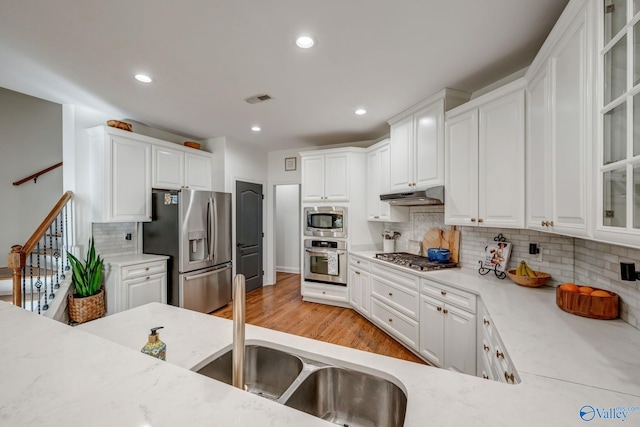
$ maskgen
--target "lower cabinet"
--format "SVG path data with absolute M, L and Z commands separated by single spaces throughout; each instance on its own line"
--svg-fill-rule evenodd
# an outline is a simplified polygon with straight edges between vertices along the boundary
M 348 280 L 349 300 L 351 306 L 362 314 L 368 317 L 370 314 L 370 301 L 371 285 L 368 261 L 354 257 L 350 257 Z
M 472 375 L 476 375 L 476 356 L 474 351 L 476 339 L 476 315 L 468 312 L 428 296 L 422 295 L 420 299 L 420 354 L 434 364 L 440 367 Z
M 520 382 L 520 378 L 510 357 L 509 356 L 503 343 L 484 304 L 480 301 L 478 310 L 481 317 L 478 322 L 477 359 L 477 375 L 483 378 L 511 384 L 516 384 Z
M 149 303 L 154 302 L 167 303 L 166 259 L 161 260 L 119 261 L 112 261 L 105 264 L 106 276 L 105 280 L 107 301 L 107 314 L 113 314 Z
M 412 349 L 416 350 L 418 348 L 419 332 L 419 326 L 417 321 L 412 319 L 401 313 L 375 298 L 371 299 L 371 317 L 374 322 L 392 335 Z

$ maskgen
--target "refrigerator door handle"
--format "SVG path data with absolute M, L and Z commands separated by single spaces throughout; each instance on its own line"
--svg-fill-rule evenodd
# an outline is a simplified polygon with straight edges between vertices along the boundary
M 211 245 L 212 249 L 212 262 L 216 256 L 216 248 L 218 248 L 218 238 L 219 234 L 218 225 L 218 214 L 217 201 L 215 198 L 211 198 L 212 204 L 212 211 L 216 214 L 212 215 L 213 223 L 213 231 L 214 235 L 213 237 L 213 241 Z
M 209 231 L 207 238 L 208 238 L 208 243 L 209 259 L 212 263 L 215 258 L 215 245 L 217 242 L 217 222 L 215 219 L 217 216 L 215 201 L 212 197 L 209 197 L 208 206 L 207 228 Z
M 226 266 L 218 269 L 210 270 L 206 272 L 194 275 L 185 275 L 183 280 L 187 281 L 201 278 L 215 274 L 220 273 L 220 272 L 231 268 L 231 266 Z

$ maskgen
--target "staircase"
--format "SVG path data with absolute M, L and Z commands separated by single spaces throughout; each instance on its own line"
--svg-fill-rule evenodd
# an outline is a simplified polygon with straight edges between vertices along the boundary
M 69 274 L 69 265 L 66 254 L 71 246 L 70 241 L 72 234 L 70 228 L 70 212 L 73 193 L 68 191 L 60 199 L 44 220 L 25 244 L 12 246 L 11 251 L 8 256 L 8 268 L 0 268 L 0 298 L 6 300 L 8 292 L 6 282 L 10 282 L 11 303 L 31 311 L 61 320 L 66 316 L 66 295 L 68 291 L 70 279 Z

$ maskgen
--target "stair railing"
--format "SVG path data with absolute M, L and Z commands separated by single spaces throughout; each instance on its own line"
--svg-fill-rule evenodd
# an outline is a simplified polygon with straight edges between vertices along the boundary
M 14 182 L 13 183 L 14 186 L 18 186 L 33 179 L 35 184 L 37 181 L 38 177 L 46 173 L 62 166 L 64 162 L 60 162 L 50 167 L 46 168 L 27 177 L 18 181 Z
M 12 270 L 13 290 L 13 304 L 40 314 L 49 308 L 49 302 L 55 298 L 55 292 L 60 286 L 60 281 L 65 279 L 65 271 L 69 270 L 66 252 L 71 243 L 70 217 L 69 208 L 73 195 L 72 191 L 67 191 L 59 200 L 44 220 L 24 245 L 13 245 L 8 256 L 8 267 Z

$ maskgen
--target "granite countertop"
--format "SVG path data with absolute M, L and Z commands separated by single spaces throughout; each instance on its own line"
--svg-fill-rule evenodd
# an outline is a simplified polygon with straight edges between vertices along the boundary
M 151 426 L 156 427 L 182 425 L 196 426 L 225 425 L 248 426 L 333 425 L 322 420 L 210 379 L 193 372 L 230 348 L 232 321 L 157 303 L 148 304 L 73 328 L 0 302 L 1 377 L 4 386 L 0 388 L 0 424 L 10 426 L 34 425 Z M 247 343 L 263 344 L 327 362 L 379 375 L 398 384 L 408 396 L 406 427 L 480 425 L 502 426 L 585 425 L 579 413 L 585 404 L 621 417 L 623 412 L 609 408 L 632 407 L 638 411 L 625 413 L 632 425 L 640 422 L 640 393 L 638 389 L 638 331 L 621 321 L 591 321 L 562 312 L 548 302 L 553 290 L 520 288 L 507 282 L 475 277 L 470 271 L 456 270 L 427 273 L 429 278 L 448 284 L 459 279 L 466 289 L 481 295 L 523 381 L 517 385 L 509 385 L 248 325 L 246 333 Z M 167 362 L 162 362 L 140 353 L 150 327 L 162 326 L 161 339 L 167 343 Z M 592 425 L 609 425 L 613 420 L 594 418 Z M 567 369 L 564 360 L 573 362 L 577 368 Z

